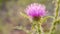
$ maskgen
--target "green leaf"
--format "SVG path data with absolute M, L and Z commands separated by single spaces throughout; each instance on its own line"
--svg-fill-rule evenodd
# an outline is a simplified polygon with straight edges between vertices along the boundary
M 25 14 L 21 12 L 20 11 L 20 15 L 24 17 L 25 18 L 30 19 L 28 18 L 30 17 Z
M 42 23 L 47 22 L 45 21 L 49 18 L 53 18 L 54 20 L 54 17 L 52 16 L 47 16 L 41 19 L 41 21 Z

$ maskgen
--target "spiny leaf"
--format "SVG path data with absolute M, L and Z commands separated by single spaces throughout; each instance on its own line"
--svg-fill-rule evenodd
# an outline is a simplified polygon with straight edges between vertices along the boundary
M 24 17 L 25 18 L 30 19 L 28 18 L 30 17 L 25 14 L 21 12 L 20 11 L 20 15 Z
M 43 18 L 42 19 L 41 21 L 42 23 L 47 22 L 45 21 L 49 18 L 53 18 L 54 20 L 54 17 L 52 16 L 48 16 Z

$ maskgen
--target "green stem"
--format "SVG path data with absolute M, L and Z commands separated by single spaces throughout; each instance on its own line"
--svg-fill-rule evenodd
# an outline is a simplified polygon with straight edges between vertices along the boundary
M 43 29 L 41 25 L 41 24 L 38 23 L 37 25 L 38 29 L 38 33 L 41 34 L 45 33 L 43 31 Z
M 34 21 L 33 20 L 32 27 L 33 34 L 36 33 L 38 32 L 35 30 L 37 30 L 36 25 L 36 23 L 38 22 Z
M 41 34 L 41 27 L 40 29 L 41 25 L 42 24 L 37 24 L 38 30 L 37 30 L 39 34 Z
M 59 5 L 59 0 L 56 0 L 56 4 L 55 7 L 56 5 L 55 12 L 55 19 L 53 21 L 49 34 L 54 34 L 56 28 L 57 22 L 56 21 L 58 17 Z
M 57 19 L 57 18 L 59 15 L 58 16 L 59 12 L 58 14 L 59 10 L 59 2 L 60 0 L 56 0 L 55 7 L 56 5 L 55 12 L 55 19 Z
M 32 29 L 33 27 L 36 31 L 35 30 L 36 34 L 43 34 L 43 30 L 41 25 L 39 21 L 33 21 L 34 23 L 32 25 Z
M 49 34 L 54 34 L 56 28 L 56 24 L 58 23 L 54 22 L 53 21 Z

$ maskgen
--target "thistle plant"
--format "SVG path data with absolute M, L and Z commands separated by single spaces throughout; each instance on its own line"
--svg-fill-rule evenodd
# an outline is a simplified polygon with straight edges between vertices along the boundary
M 46 12 L 45 6 L 41 4 L 35 3 L 34 3 L 30 5 L 26 8 L 26 13 L 29 17 L 30 15 L 30 19 L 31 18 L 33 23 L 35 22 L 35 25 L 34 27 L 37 26 L 36 31 L 40 34 L 44 32 L 42 32 L 43 30 L 41 28 L 41 24 L 43 23 L 40 22 L 41 18 L 45 16 Z M 33 27 L 34 24 L 32 25 Z
M 59 5 L 59 1 L 57 1 L 57 5 L 55 11 L 55 16 L 46 16 L 47 13 L 45 5 L 36 3 L 32 3 L 30 6 L 29 4 L 25 10 L 26 15 L 25 13 L 24 15 L 21 11 L 20 13 L 21 15 L 29 19 L 32 23 L 32 28 L 31 26 L 32 31 L 28 34 L 46 34 L 43 30 L 42 25 L 47 19 L 48 18 L 53 18 L 54 19 L 51 26 L 50 31 L 49 30 L 48 34 L 54 34 L 55 29 L 57 24 L 57 21 L 58 23 L 60 19 L 58 19 L 58 15 Z M 31 33 L 32 32 L 34 33 Z
M 36 33 L 37 32 L 36 34 L 43 34 L 44 33 L 43 30 L 42 25 L 41 27 L 42 23 L 41 21 L 42 19 L 46 14 L 46 7 L 42 4 L 34 3 L 30 5 L 28 5 L 28 6 L 25 10 L 25 14 L 26 12 L 27 16 L 29 16 L 29 18 L 27 18 L 32 20 L 32 27 L 31 27 L 33 31 L 34 28 Z

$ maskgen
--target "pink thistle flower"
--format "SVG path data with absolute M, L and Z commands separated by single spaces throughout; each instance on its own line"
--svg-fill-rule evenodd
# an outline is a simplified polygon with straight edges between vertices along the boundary
M 28 6 L 25 11 L 26 11 L 26 14 L 31 17 L 42 17 L 46 15 L 46 9 L 44 5 L 36 3 L 32 3 L 34 4 L 28 5 Z

